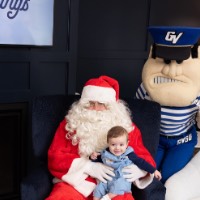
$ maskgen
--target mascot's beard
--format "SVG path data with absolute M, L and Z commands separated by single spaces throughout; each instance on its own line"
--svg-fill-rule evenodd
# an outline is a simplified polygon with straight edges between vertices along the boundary
M 99 152 L 107 147 L 107 133 L 110 128 L 117 125 L 120 125 L 126 128 L 130 131 L 130 126 L 132 127 L 130 123 L 131 122 L 129 117 L 127 115 L 127 121 L 119 115 L 120 114 L 111 110 L 112 109 L 101 111 L 89 110 L 80 106 L 80 108 L 77 108 L 72 112 L 68 114 L 67 119 L 68 123 L 66 127 L 66 130 L 72 133 L 76 130 L 76 134 L 71 136 L 72 142 L 72 144 L 76 145 L 77 143 L 79 146 L 79 155 L 82 156 L 87 156 L 91 155 L 92 152 Z

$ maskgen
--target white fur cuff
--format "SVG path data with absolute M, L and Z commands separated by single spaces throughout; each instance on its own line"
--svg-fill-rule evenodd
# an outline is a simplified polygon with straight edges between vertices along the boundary
M 69 170 L 66 174 L 62 176 L 62 181 L 66 182 L 71 185 L 78 191 L 86 197 L 90 195 L 94 189 L 96 185 L 96 184 L 93 183 L 85 180 L 88 176 L 85 172 L 85 171 L 90 165 L 90 163 L 92 162 L 85 158 L 76 158 L 78 159 L 74 159 Z
M 85 197 L 87 197 L 92 193 L 96 186 L 97 185 L 93 183 L 88 181 L 83 181 L 82 183 L 77 186 L 73 187 L 78 191 Z
M 99 200 L 111 200 L 108 195 L 104 195 L 106 196 L 104 196 Z
M 143 178 L 138 179 L 133 182 L 133 184 L 137 186 L 139 189 L 143 189 L 147 187 L 153 180 L 154 174 L 149 174 Z

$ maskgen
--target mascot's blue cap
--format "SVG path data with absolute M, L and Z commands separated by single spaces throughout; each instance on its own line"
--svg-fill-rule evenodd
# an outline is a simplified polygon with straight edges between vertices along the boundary
M 189 58 L 191 53 L 191 49 L 198 41 L 200 37 L 200 28 L 195 27 L 191 27 L 163 26 L 150 26 L 148 29 L 152 36 L 154 43 L 155 47 L 154 52 L 155 50 L 155 57 L 160 57 L 165 59 L 176 60 L 185 60 Z

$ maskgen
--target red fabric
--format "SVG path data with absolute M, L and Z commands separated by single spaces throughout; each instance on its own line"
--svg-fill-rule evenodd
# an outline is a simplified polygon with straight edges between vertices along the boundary
M 71 186 L 67 184 L 62 182 L 63 183 L 58 183 L 54 185 L 53 189 L 49 196 L 44 200 L 91 200 L 93 199 L 92 195 L 86 198 L 78 192 Z M 116 196 L 113 200 L 134 200 L 134 199 L 130 193 L 129 194 L 121 195 Z
M 65 131 L 66 120 L 64 119 L 60 124 L 57 130 L 52 143 L 49 149 L 48 154 L 48 164 L 49 170 L 52 174 L 54 176 L 60 179 L 63 175 L 67 173 L 74 159 L 80 157 L 78 154 L 78 147 L 71 144 L 71 140 L 66 139 L 66 129 Z M 144 146 L 142 140 L 141 134 L 139 129 L 134 125 L 135 127 L 133 131 L 129 133 L 129 145 L 134 149 L 136 154 L 154 166 L 155 166 L 155 163 L 153 159 L 148 151 Z M 67 184 L 63 183 L 56 183 L 51 194 L 52 195 L 54 196 L 53 192 L 54 193 L 55 191 L 55 196 L 59 195 L 63 195 L 63 197 L 59 198 L 54 197 L 49 199 L 48 197 L 48 200 L 65 200 L 65 194 L 72 195 L 71 190 L 73 190 L 77 193 L 78 193 L 74 188 L 72 189 L 72 187 Z M 69 197 L 74 200 L 81 199 L 79 200 L 86 199 L 83 197 L 79 198 Z M 133 200 L 133 198 L 128 197 L 126 198 L 124 197 L 124 200 Z M 94 182 L 96 182 L 95 180 L 90 177 L 87 180 Z M 57 192 L 57 191 L 60 186 L 63 191 L 61 192 Z M 67 187 L 64 190 L 63 187 Z M 123 198 L 118 198 L 120 199 L 122 200 Z M 113 200 L 117 200 L 117 198 Z M 82 196 L 81 193 L 80 196 Z M 59 193 L 61 194 L 56 194 Z
M 123 195 L 119 195 L 113 198 L 112 200 L 134 200 L 134 198 L 133 198 L 131 193 L 127 193 Z
M 116 94 L 116 100 L 120 99 L 119 98 L 119 86 L 118 81 L 110 77 L 106 76 L 99 76 L 101 77 L 91 79 L 86 82 L 85 86 L 89 86 L 87 85 L 93 86 L 104 87 L 113 88 L 115 90 Z
M 52 143 L 48 151 L 48 165 L 49 169 L 53 176 L 57 177 L 57 178 L 61 179 L 62 176 L 67 173 L 71 165 L 71 164 L 75 158 L 79 158 L 80 157 L 78 154 L 77 146 L 73 146 L 70 141 L 66 139 L 66 129 L 65 131 L 66 120 L 64 119 L 60 124 L 56 132 Z
M 87 198 L 86 198 L 81 194 L 77 191 L 71 186 L 63 182 L 55 184 L 52 191 L 49 196 L 44 200 L 91 200 L 93 199 L 92 196 L 91 196 Z
M 135 129 L 130 133 L 129 134 L 129 146 L 131 146 L 134 150 L 134 151 L 137 155 L 145 160 L 153 166 L 156 167 L 156 164 L 154 160 L 149 152 L 144 145 L 143 142 L 141 133 L 137 126 L 136 127 L 133 123 L 133 126 L 135 126 Z

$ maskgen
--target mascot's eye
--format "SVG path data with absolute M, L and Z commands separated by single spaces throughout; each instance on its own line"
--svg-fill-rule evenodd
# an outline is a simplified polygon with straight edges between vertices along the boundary
M 177 64 L 181 64 L 183 61 L 184 60 L 176 60 Z
M 164 59 L 165 64 L 170 64 L 171 62 L 171 60 Z

